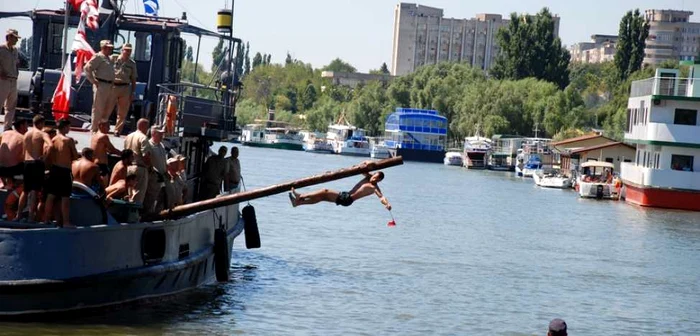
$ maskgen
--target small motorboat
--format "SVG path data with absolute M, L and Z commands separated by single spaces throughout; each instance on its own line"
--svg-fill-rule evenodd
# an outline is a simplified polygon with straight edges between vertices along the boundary
M 445 165 L 454 166 L 463 166 L 463 160 L 462 153 L 457 151 L 450 151 L 445 154 L 444 163 Z
M 555 170 L 546 172 L 542 170 L 537 170 L 532 176 L 534 181 L 537 186 L 548 188 L 564 189 L 568 189 L 572 187 L 572 179 L 564 175 L 560 172 Z

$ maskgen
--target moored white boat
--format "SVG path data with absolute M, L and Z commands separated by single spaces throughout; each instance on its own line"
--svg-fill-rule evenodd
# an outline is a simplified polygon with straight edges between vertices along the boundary
M 566 176 L 562 174 L 558 171 L 553 171 L 545 172 L 542 170 L 536 170 L 532 176 L 534 181 L 537 186 L 548 188 L 564 189 L 568 189 L 572 187 L 572 182 L 571 178 Z
M 463 166 L 463 162 L 462 153 L 457 151 L 450 151 L 445 154 L 444 163 L 445 165 L 456 166 Z
M 595 161 L 589 161 L 581 164 L 581 171 L 578 177 L 576 188 L 581 198 L 609 199 L 614 200 L 619 199 L 619 182 L 613 175 L 614 166 L 612 163 Z
M 336 124 L 328 126 L 327 140 L 331 145 L 335 153 L 341 155 L 369 157 L 371 150 L 369 142 L 365 135 L 365 131 L 354 126 L 343 124 Z
M 374 159 L 384 159 L 389 158 L 391 157 L 391 153 L 387 146 L 383 144 L 377 144 L 373 146 L 372 147 L 370 157 Z

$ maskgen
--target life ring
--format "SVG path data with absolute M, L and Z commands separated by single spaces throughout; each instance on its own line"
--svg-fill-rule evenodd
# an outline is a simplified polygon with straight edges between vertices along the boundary
M 23 186 L 19 186 L 11 191 L 6 199 L 4 206 L 4 211 L 7 220 L 13 220 L 16 218 L 19 211 L 18 206 L 19 208 L 19 200 L 20 196 L 23 191 Z
M 229 249 L 225 230 L 221 228 L 215 229 L 214 242 L 214 260 L 215 272 L 217 281 L 222 282 L 227 282 L 229 279 L 229 255 L 230 251 Z
M 92 197 L 96 204 L 100 209 L 102 217 L 102 224 L 108 224 L 108 219 L 109 219 L 105 205 L 102 200 L 101 196 L 92 189 L 86 185 L 80 182 L 74 181 L 72 183 L 72 187 L 81 191 Z
M 72 183 L 72 187 L 79 190 L 84 192 L 90 196 L 96 199 L 100 199 L 100 196 L 91 188 L 84 184 L 80 182 L 73 181 Z
M 178 109 L 177 108 L 177 97 L 173 95 L 169 95 L 168 98 L 166 113 L 166 135 L 172 135 L 174 131 L 176 118 Z

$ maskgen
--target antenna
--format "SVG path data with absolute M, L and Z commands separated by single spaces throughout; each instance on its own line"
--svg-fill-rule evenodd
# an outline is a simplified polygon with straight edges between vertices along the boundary
M 539 131 L 539 127 L 538 129 L 539 123 L 537 122 L 536 121 L 534 130 L 535 134 L 535 138 L 538 138 Z

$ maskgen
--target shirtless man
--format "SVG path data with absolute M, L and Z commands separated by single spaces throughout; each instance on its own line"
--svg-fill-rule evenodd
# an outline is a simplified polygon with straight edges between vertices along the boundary
M 107 187 L 105 191 L 106 195 L 106 199 L 107 203 L 111 203 L 115 199 L 123 199 L 129 195 L 129 190 L 135 187 L 137 183 L 137 175 L 134 171 L 125 177 L 125 179 L 121 179 Z
M 114 185 L 117 181 L 126 179 L 128 167 L 131 165 L 134 158 L 134 154 L 133 151 L 129 149 L 126 149 L 121 152 L 121 160 L 115 164 L 110 178 L 109 185 Z
M 49 221 L 52 215 L 56 198 L 60 198 L 60 226 L 67 228 L 74 228 L 75 226 L 70 223 L 69 210 L 70 212 L 70 198 L 72 191 L 72 173 L 71 166 L 73 161 L 79 157 L 76 149 L 74 140 L 66 136 L 70 129 L 70 122 L 64 119 L 59 121 L 58 126 L 58 135 L 53 139 L 52 162 L 45 190 L 47 197 L 45 208 L 45 220 Z
M 0 142 L 0 176 L 6 186 L 12 181 L 15 176 L 23 175 L 24 171 L 24 135 L 27 131 L 27 121 L 22 119 L 16 119 L 13 124 L 15 130 L 9 130 L 2 133 L 2 139 Z
M 110 126 L 108 120 L 104 120 L 99 123 L 98 130 L 91 138 L 91 147 L 94 151 L 95 159 L 95 163 L 100 167 L 100 175 L 104 181 L 104 184 L 107 185 L 110 175 L 108 160 L 108 154 L 121 155 L 121 151 L 115 148 L 111 142 L 108 135 Z
M 100 177 L 100 173 L 98 165 L 94 161 L 94 150 L 86 146 L 81 153 L 82 157 L 78 160 L 73 162 L 72 167 L 73 181 L 81 183 L 91 188 L 102 187 L 104 190 L 103 181 Z
M 36 221 L 37 205 L 37 192 L 42 190 L 44 184 L 45 174 L 45 161 L 46 155 L 52 145 L 52 142 L 48 135 L 43 130 L 45 119 L 42 115 L 36 115 L 33 119 L 33 126 L 24 136 L 24 147 L 25 151 L 24 160 L 24 190 L 20 198 L 19 209 L 23 209 L 28 201 L 29 205 L 29 221 Z M 24 219 L 20 213 L 16 220 Z
M 383 172 L 378 172 L 373 174 L 365 173 L 365 178 L 359 182 L 348 192 L 339 192 L 328 189 L 322 189 L 315 192 L 301 195 L 292 188 L 289 197 L 291 202 L 294 207 L 301 205 L 311 204 L 315 204 L 322 201 L 333 202 L 337 205 L 349 206 L 355 201 L 361 198 L 374 194 L 379 198 L 381 203 L 385 206 L 387 210 L 391 210 L 391 205 L 383 195 L 377 184 L 384 178 Z

